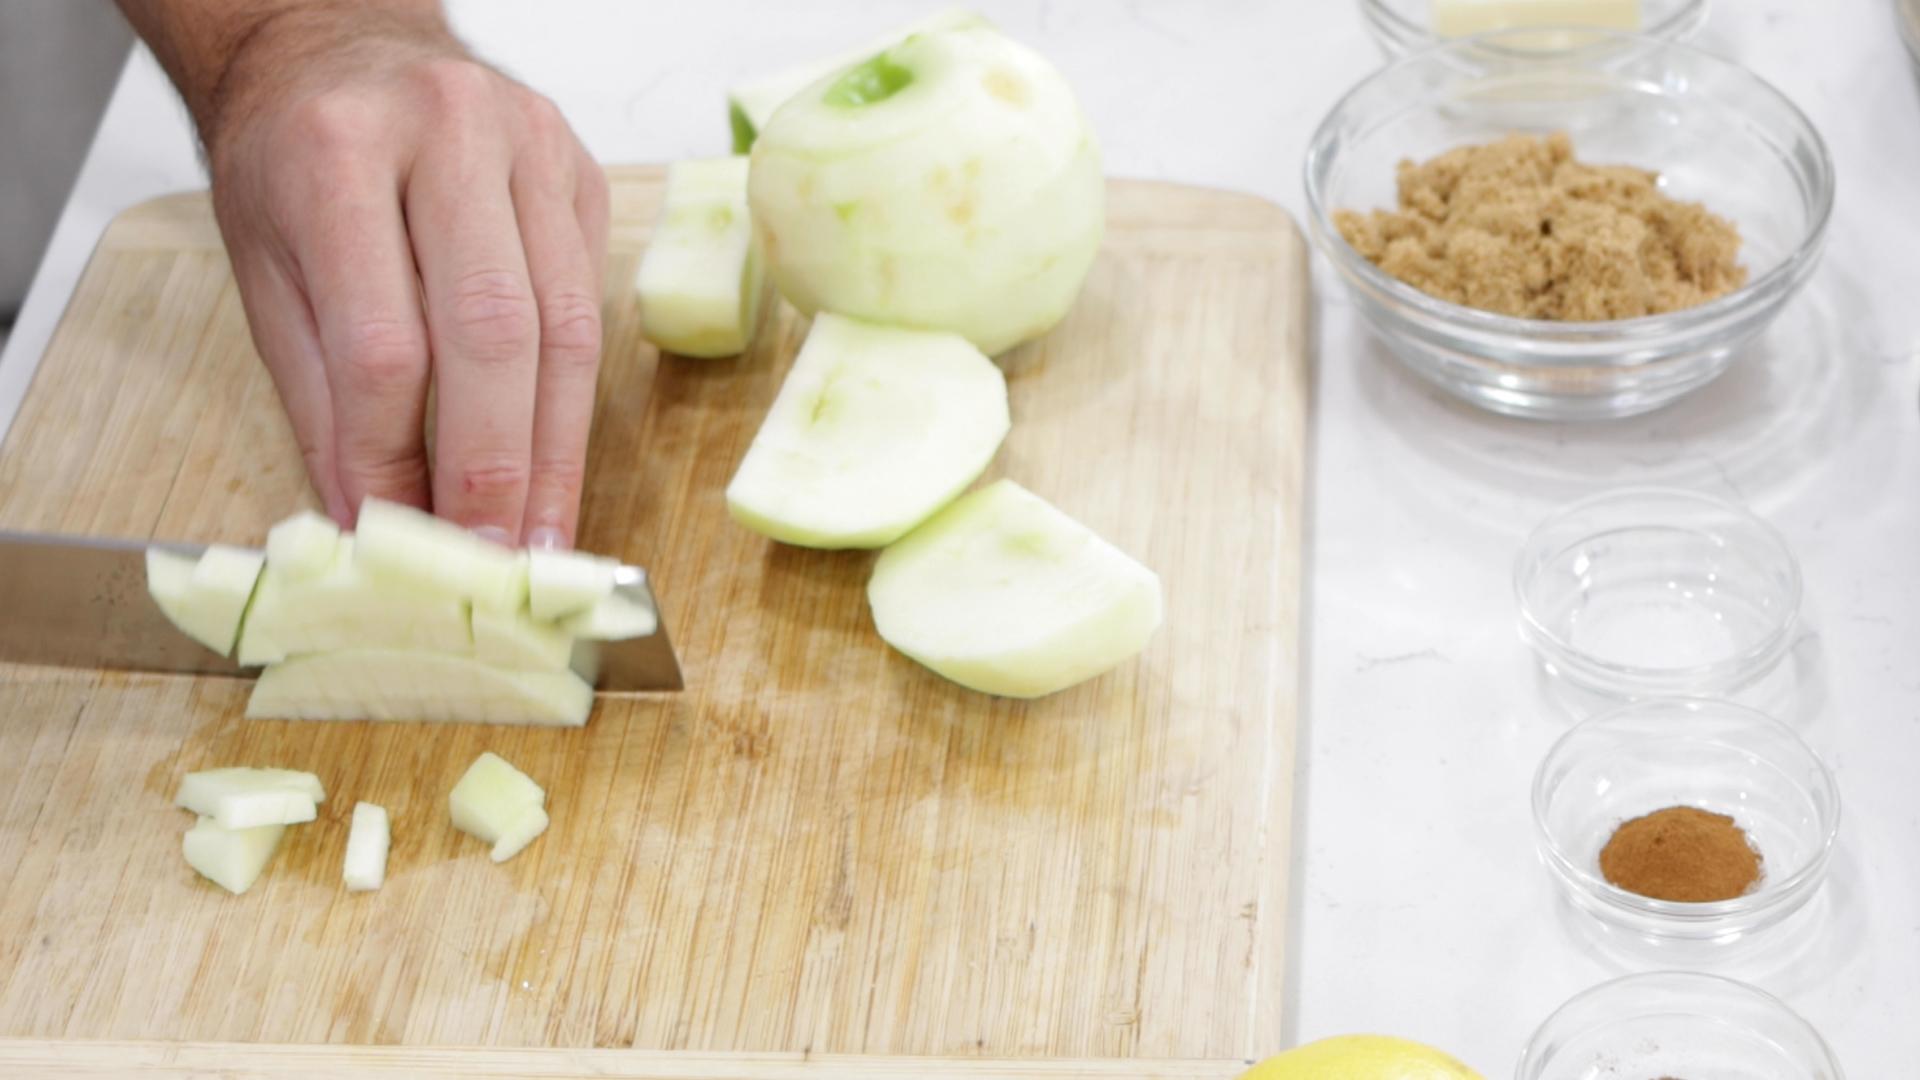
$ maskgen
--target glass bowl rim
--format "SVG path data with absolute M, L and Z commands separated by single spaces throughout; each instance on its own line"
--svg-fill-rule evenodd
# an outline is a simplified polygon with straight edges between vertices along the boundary
M 1711 994 L 1732 995 L 1760 1007 L 1774 1020 L 1790 1024 L 1823 1059 L 1831 1074 L 1830 1080 L 1842 1080 L 1844 1074 L 1830 1044 L 1808 1020 L 1779 997 L 1757 986 L 1715 973 L 1695 970 L 1670 969 L 1636 972 L 1620 975 L 1589 987 L 1571 996 L 1539 1023 L 1523 1048 L 1515 1073 L 1516 1080 L 1529 1080 L 1528 1065 L 1537 1066 L 1552 1059 L 1543 1056 L 1547 1048 L 1541 1041 L 1576 1008 L 1610 1000 L 1642 985 L 1660 984 L 1665 988 L 1692 992 L 1696 997 Z M 1639 1014 L 1619 1015 L 1617 1009 L 1614 1019 L 1635 1019 Z
M 1531 800 L 1536 836 L 1552 867 L 1567 881 L 1579 885 L 1612 908 L 1678 925 L 1698 925 L 1736 916 L 1765 911 L 1795 898 L 1828 868 L 1844 812 L 1838 783 L 1830 767 L 1819 754 L 1784 721 L 1760 710 L 1723 698 L 1671 696 L 1633 702 L 1586 718 L 1556 740 L 1535 771 Z M 1574 739 L 1593 729 L 1638 713 L 1659 711 L 1677 706 L 1692 713 L 1715 710 L 1731 718 L 1754 723 L 1780 735 L 1812 764 L 1817 780 L 1809 788 L 1826 794 L 1832 810 L 1823 822 L 1823 834 L 1817 848 L 1785 877 L 1734 899 L 1710 902 L 1669 901 L 1642 896 L 1615 885 L 1589 870 L 1561 845 L 1547 822 L 1547 805 L 1551 797 L 1549 774 L 1562 760 Z
M 1456 39 L 1439 37 L 1427 26 L 1408 18 L 1397 11 L 1385 0 L 1360 0 L 1361 6 L 1368 16 L 1407 40 L 1422 43 L 1415 47 L 1415 52 L 1433 43 L 1443 43 Z M 1639 35 L 1673 41 L 1672 35 L 1684 28 L 1689 21 L 1700 19 L 1705 13 L 1708 0 L 1682 0 L 1680 7 L 1665 19 L 1651 26 L 1644 26 L 1638 31 Z M 1599 29 L 1594 27 L 1567 27 L 1584 31 Z
M 1706 492 L 1671 486 L 1636 485 L 1608 489 L 1559 506 L 1547 514 L 1529 531 L 1515 556 L 1511 581 L 1524 633 L 1530 643 L 1543 643 L 1624 683 L 1683 681 L 1698 685 L 1709 685 L 1737 675 L 1756 660 L 1772 655 L 1797 624 L 1804 597 L 1804 580 L 1800 565 L 1784 535 L 1772 524 L 1738 503 Z M 1609 502 L 1676 498 L 1701 504 L 1728 514 L 1757 530 L 1778 555 L 1787 573 L 1787 594 L 1782 613 L 1768 633 L 1728 658 L 1684 667 L 1659 667 L 1602 660 L 1581 649 L 1550 628 L 1538 617 L 1528 597 L 1531 557 L 1541 534 L 1563 519 Z
M 1815 150 L 1808 225 L 1793 250 L 1762 274 L 1725 296 L 1676 311 L 1616 320 L 1584 321 L 1534 319 L 1495 313 L 1440 299 L 1385 273 L 1355 250 L 1335 228 L 1315 168 L 1325 157 L 1334 123 L 1363 91 L 1405 67 L 1447 54 L 1461 54 L 1515 35 L 1537 33 L 1541 28 L 1496 31 L 1447 40 L 1403 54 L 1361 79 L 1335 102 L 1309 139 L 1303 170 L 1309 217 L 1316 240 L 1342 274 L 1359 280 L 1429 319 L 1479 333 L 1541 341 L 1602 335 L 1609 340 L 1582 344 L 1588 348 L 1617 349 L 1621 338 L 1643 340 L 1698 331 L 1755 306 L 1798 278 L 1817 257 L 1829 227 L 1835 203 L 1837 180 L 1830 148 L 1809 115 L 1779 88 L 1745 66 L 1693 46 L 1649 35 L 1573 27 L 1594 38 L 1635 45 L 1650 51 L 1666 51 L 1737 74 L 1781 106 Z M 1552 367 L 1568 358 L 1551 356 L 1529 357 L 1529 363 Z M 1573 359 L 1582 365 L 1591 361 L 1577 354 Z

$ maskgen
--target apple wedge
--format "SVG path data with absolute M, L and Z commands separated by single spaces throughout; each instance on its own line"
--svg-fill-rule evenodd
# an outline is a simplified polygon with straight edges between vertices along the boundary
M 806 341 L 726 492 L 729 511 L 738 522 L 775 540 L 811 548 L 872 548 L 890 544 L 955 497 L 986 468 L 1010 428 L 1005 378 L 987 357 L 958 335 L 881 327 L 829 314 L 816 316 Z
M 1141 651 L 1163 616 L 1158 576 L 1072 518 L 1010 480 L 1001 480 L 959 499 L 879 556 L 867 590 L 878 633 L 893 647 L 946 678 L 974 690 L 1007 697 L 1032 698 L 1054 693 L 1102 673 Z
M 880 52 L 912 35 L 963 26 L 986 25 L 986 19 L 961 7 L 939 11 L 908 26 L 854 48 L 815 61 L 798 64 L 736 86 L 729 91 L 729 116 L 734 154 L 745 154 L 750 150 L 757 133 L 780 107 L 803 90 L 824 78 Z
M 236 895 L 245 893 L 258 878 L 271 858 L 285 830 L 285 825 L 272 825 L 236 830 L 223 829 L 211 817 L 201 817 L 183 837 L 182 848 L 185 859 L 196 872 Z
M 162 548 L 149 548 L 146 553 L 147 584 L 151 596 L 170 621 L 183 632 L 223 656 L 231 653 L 265 560 L 261 553 L 218 544 L 207 547 L 197 560 Z
M 408 590 L 435 592 L 445 597 L 470 601 L 477 607 L 508 614 L 523 608 L 527 599 L 527 569 L 523 552 L 488 542 L 458 526 L 417 509 L 369 497 L 360 509 L 353 551 L 354 561 L 374 578 Z
M 593 688 L 571 671 L 511 671 L 481 663 L 472 658 L 406 650 L 349 649 L 295 658 L 268 666 L 257 679 L 245 712 L 252 719 L 419 721 L 576 727 L 585 724 L 593 704 Z
M 383 807 L 360 801 L 354 807 L 348 839 L 343 861 L 343 883 L 349 891 L 370 891 L 379 889 L 384 883 L 391 840 L 389 815 Z
M 271 559 L 240 634 L 238 660 L 246 666 L 276 663 L 289 657 L 355 648 L 406 649 L 466 656 L 474 651 L 468 604 L 454 596 L 371 574 L 355 556 L 357 539 L 343 536 L 337 544 L 332 565 L 318 576 L 301 579 L 279 573 Z
M 763 261 L 754 241 L 747 201 L 748 159 L 741 157 L 679 161 L 669 165 L 663 204 L 637 274 L 642 335 L 662 349 L 684 356 L 714 358 L 740 354 L 749 347 L 758 324 L 761 299 L 765 291 Z

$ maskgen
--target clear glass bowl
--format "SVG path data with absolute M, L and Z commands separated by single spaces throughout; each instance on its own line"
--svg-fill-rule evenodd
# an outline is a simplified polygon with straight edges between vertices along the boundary
M 1587 990 L 1568 1001 L 1539 1027 L 1524 1051 L 1515 1074 L 1518 1080 L 1634 1080 L 1673 1077 L 1701 1080 L 1843 1080 L 1843 1072 L 1829 1047 L 1811 1026 L 1781 1001 L 1751 986 L 1716 976 L 1684 972 L 1657 972 L 1627 976 Z
M 1532 797 L 1539 852 L 1575 908 L 1647 941 L 1733 943 L 1786 919 L 1810 900 L 1823 882 L 1840 818 L 1839 794 L 1832 776 L 1816 754 L 1781 721 L 1734 703 L 1707 699 L 1675 699 L 1630 705 L 1579 724 L 1553 747 L 1536 773 Z M 1620 889 L 1603 878 L 1598 861 L 1602 848 L 1621 823 L 1670 806 L 1692 806 L 1733 817 L 1763 857 L 1763 876 L 1753 891 L 1732 900 L 1704 903 L 1662 901 Z
M 1526 32 L 1494 34 L 1452 42 L 1398 59 L 1361 83 L 1334 107 L 1309 144 L 1304 170 L 1311 231 L 1348 287 L 1357 310 L 1393 353 L 1417 374 L 1474 404 L 1501 413 L 1544 418 L 1586 419 L 1634 415 L 1666 404 L 1718 376 L 1806 281 L 1817 261 L 1833 203 L 1834 177 L 1828 149 L 1806 116 L 1770 85 L 1736 65 L 1687 47 L 1641 36 L 1586 31 L 1577 47 L 1552 50 L 1525 47 Z M 1699 201 L 1738 224 L 1749 283 L 1735 293 L 1683 312 L 1604 322 L 1555 322 L 1498 315 L 1438 300 L 1385 274 L 1346 243 L 1332 223 L 1333 212 L 1396 206 L 1395 168 L 1402 159 L 1423 160 L 1462 145 L 1491 141 L 1515 132 L 1569 132 L 1583 160 L 1636 165 L 1661 172 L 1664 189 L 1681 200 Z
M 1777 665 L 1790 650 L 1802 595 L 1802 579 L 1792 552 L 1779 532 L 1741 507 L 1707 495 L 1675 489 L 1631 488 L 1609 491 L 1554 511 L 1529 535 L 1516 558 L 1513 575 L 1521 635 L 1550 674 L 1582 688 L 1617 698 L 1725 694 L 1753 682 Z
M 1435 0 L 1361 0 L 1361 11 L 1367 25 L 1390 58 L 1431 46 L 1443 40 L 1433 33 L 1431 11 Z M 1649 36 L 1670 40 L 1684 40 L 1692 36 L 1707 18 L 1708 0 L 1642 0 L 1642 32 Z

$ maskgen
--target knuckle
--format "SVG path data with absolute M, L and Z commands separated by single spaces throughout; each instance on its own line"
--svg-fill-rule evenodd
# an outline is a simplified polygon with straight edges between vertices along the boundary
M 326 91 L 309 96 L 293 104 L 287 112 L 283 130 L 285 137 L 294 143 L 293 149 L 302 149 L 328 160 L 350 158 L 372 130 L 376 119 L 363 101 L 354 95 L 337 91 Z
M 531 479 L 531 467 L 526 457 L 492 454 L 473 457 L 459 463 L 454 470 L 454 477 L 459 493 L 466 498 L 484 502 L 515 498 L 526 491 Z
M 533 477 L 542 491 L 549 496 L 557 495 L 566 500 L 576 500 L 584 488 L 585 474 L 584 463 L 574 458 L 546 457 L 536 462 L 533 469 Z
M 504 360 L 522 358 L 536 341 L 539 333 L 539 316 L 529 287 L 523 279 L 511 272 L 481 271 L 466 275 L 455 283 L 450 294 L 449 329 L 456 340 L 479 360 Z
M 422 380 L 428 371 L 427 345 L 415 328 L 394 321 L 364 320 L 353 325 L 348 333 L 341 364 L 351 385 L 358 390 L 377 392 L 408 388 Z
M 569 290 L 549 297 L 543 306 L 541 343 L 544 362 L 556 363 L 569 368 L 591 370 L 597 367 L 602 341 L 602 320 L 599 305 L 585 293 Z
M 437 58 L 420 64 L 418 74 L 420 81 L 432 102 L 443 113 L 458 116 L 465 116 L 481 111 L 493 96 L 497 78 L 491 70 L 469 60 L 453 58 Z
M 396 453 L 389 449 L 363 448 L 347 444 L 342 446 L 342 470 L 345 484 L 356 493 L 363 496 L 369 494 L 391 499 L 404 498 L 405 493 L 425 488 L 427 469 L 423 458 L 416 452 Z

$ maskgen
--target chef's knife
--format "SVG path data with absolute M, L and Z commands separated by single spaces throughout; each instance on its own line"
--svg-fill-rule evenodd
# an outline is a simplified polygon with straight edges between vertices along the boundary
M 0 661 L 73 667 L 247 677 L 257 672 L 208 650 L 175 628 L 152 600 L 146 586 L 145 553 L 148 543 L 0 531 Z M 682 689 L 682 676 L 662 619 L 652 635 L 623 641 L 580 644 L 573 665 L 601 691 L 614 692 Z M 659 611 L 644 569 L 623 565 L 616 578 L 616 590 L 625 599 Z M 160 544 L 183 554 L 196 557 L 203 548 L 196 545 Z

